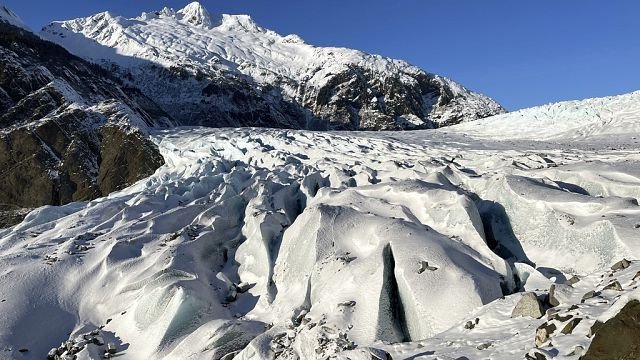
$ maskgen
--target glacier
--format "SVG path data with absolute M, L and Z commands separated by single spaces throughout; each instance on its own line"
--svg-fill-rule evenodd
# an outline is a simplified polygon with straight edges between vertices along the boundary
M 164 165 L 130 186 L 96 199 L 35 208 L 19 223 L 0 230 L 0 359 L 212 359 L 216 360 L 301 359 L 585 359 L 598 337 L 597 330 L 640 299 L 640 204 L 640 156 L 638 152 L 640 92 L 546 105 L 505 114 L 497 102 L 401 61 L 348 49 L 313 47 L 295 35 L 282 36 L 263 28 L 245 15 L 213 15 L 197 2 L 178 10 L 167 8 L 128 19 L 107 12 L 49 25 L 39 34 L 118 74 L 125 86 L 156 82 L 141 90 L 167 109 L 204 96 L 211 106 L 232 113 L 238 104 L 200 93 L 216 83 L 228 84 L 232 92 L 262 90 L 270 111 L 280 112 L 278 100 L 294 100 L 305 106 L 321 105 L 315 116 L 335 117 L 354 74 L 383 75 L 409 88 L 425 80 L 438 88 L 417 97 L 429 117 L 397 112 L 391 120 L 380 111 L 389 98 L 375 94 L 375 82 L 364 80 L 369 105 L 358 108 L 358 130 L 372 120 L 381 129 L 445 128 L 410 131 L 309 131 L 309 113 L 277 114 L 282 122 L 268 124 L 296 128 L 223 127 L 246 123 L 215 123 L 219 128 L 187 126 L 200 124 L 198 112 L 188 121 L 164 117 L 156 125 L 121 103 L 89 103 L 69 83 L 53 79 L 47 87 L 61 94 L 67 107 L 114 115 L 114 126 L 144 134 L 164 159 Z M 29 31 L 12 11 L 0 7 L 0 21 Z M 304 102 L 306 93 L 330 95 L 327 103 Z M 265 86 L 277 82 L 281 93 Z
M 587 291 L 601 286 L 610 267 L 622 258 L 637 259 L 640 210 L 638 203 L 638 154 L 631 145 L 638 134 L 634 127 L 627 127 L 629 107 L 610 126 L 578 135 L 545 129 L 552 141 L 527 140 L 526 131 L 539 132 L 538 119 L 550 112 L 545 107 L 524 112 L 532 115 L 520 139 L 501 139 L 497 134 L 465 132 L 466 124 L 444 129 L 409 132 L 317 132 L 255 128 L 225 129 L 190 127 L 150 131 L 166 162 L 154 175 L 104 198 L 57 207 L 44 207 L 31 212 L 21 224 L 0 231 L 0 307 L 12 310 L 0 312 L 0 347 L 6 355 L 41 358 L 54 346 L 95 329 L 116 346 L 122 358 L 188 359 L 192 358 L 289 359 L 357 358 L 383 351 L 394 358 L 481 358 L 512 359 L 537 350 L 532 338 L 542 319 L 508 317 L 523 290 L 545 294 L 551 284 L 562 284 L 574 275 L 582 279 L 564 296 L 565 310 L 586 317 L 574 335 L 554 341 L 547 353 L 588 346 L 587 324 L 607 315 L 612 303 L 639 297 L 631 278 L 640 265 L 636 262 L 619 275 L 624 297 L 604 291 L 600 302 L 588 300 L 580 309 L 567 310 Z M 549 106 L 597 114 L 632 95 Z M 511 127 L 509 116 L 520 119 L 521 113 L 480 120 Z M 79 358 L 96 358 L 94 345 L 88 345 L 78 353 Z M 481 319 L 472 331 L 463 327 L 475 318 Z M 592 128 L 586 116 L 583 125 Z

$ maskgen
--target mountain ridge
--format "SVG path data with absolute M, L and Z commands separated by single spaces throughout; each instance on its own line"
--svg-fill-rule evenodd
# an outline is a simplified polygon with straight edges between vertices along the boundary
M 8 21 L 0 21 L 0 132 L 0 166 L 4 180 L 0 184 L 0 226 L 4 227 L 21 219 L 15 213 L 26 215 L 23 209 L 48 205 L 61 205 L 74 201 L 88 200 L 108 194 L 152 173 L 163 161 L 155 146 L 147 139 L 149 127 L 163 126 L 173 120 L 136 89 L 128 88 L 102 68 L 73 55 L 60 46 L 42 39 L 33 33 Z M 131 145 L 132 149 L 124 149 L 123 144 Z
M 405 62 L 346 48 L 318 47 L 307 44 L 297 35 L 282 36 L 257 24 L 248 15 L 228 15 L 212 16 L 198 3 L 192 3 L 178 11 L 167 8 L 128 19 L 107 13 L 49 24 L 40 33 L 42 37 L 60 44 L 75 54 L 114 70 L 140 88 L 183 124 L 194 125 L 188 118 L 196 112 L 204 122 L 195 125 L 224 126 L 269 125 L 274 127 L 318 128 L 354 130 L 364 129 L 377 130 L 433 128 L 494 115 L 505 111 L 499 104 L 446 78 L 426 72 Z M 153 66 L 176 72 L 175 76 L 153 81 L 161 72 Z M 175 95 L 168 87 L 177 87 L 188 93 L 187 99 L 174 99 Z M 234 123 L 233 117 L 218 113 L 221 106 L 241 120 Z M 214 93 L 205 89 L 212 83 L 217 88 Z M 183 20 L 187 13 L 195 23 Z M 252 122 L 251 117 L 267 119 Z M 247 108 L 252 110 L 247 114 L 242 111 Z
M 9 24 L 21 28 L 25 30 L 31 31 L 27 25 L 23 22 L 21 18 L 10 9 L 5 6 L 0 2 L 0 22 L 8 23 Z

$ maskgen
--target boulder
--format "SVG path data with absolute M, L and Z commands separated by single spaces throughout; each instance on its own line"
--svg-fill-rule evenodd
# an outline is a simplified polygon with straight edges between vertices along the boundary
M 613 265 L 611 266 L 611 270 L 616 271 L 628 268 L 630 266 L 630 262 L 626 259 L 621 259 L 623 260 L 619 261 Z
M 621 291 L 623 290 L 621 284 L 617 281 L 613 281 L 603 288 L 603 290 L 610 290 L 617 291 Z
M 549 341 L 551 336 L 557 328 L 555 324 L 545 322 L 536 329 L 535 343 L 536 347 L 540 347 Z
M 547 360 L 547 358 L 544 354 L 537 352 L 531 352 L 527 354 L 526 353 L 525 358 L 527 360 Z
M 577 283 L 581 280 L 580 278 L 574 275 L 564 283 L 567 285 L 573 285 Z
M 427 261 L 421 261 L 420 264 L 420 266 L 418 270 L 418 274 L 420 274 L 427 270 L 430 271 L 434 271 L 438 269 L 437 267 L 432 266 L 431 267 Z
M 584 294 L 581 300 L 581 302 L 585 302 L 587 300 L 595 297 L 599 295 L 599 292 L 597 292 L 593 290 L 591 290 Z
M 571 334 L 575 328 L 582 320 L 582 318 L 573 318 L 565 325 L 561 331 L 561 333 L 567 335 L 567 334 Z
M 640 317 L 640 301 L 636 300 L 632 300 L 626 304 L 618 314 L 604 323 L 597 322 L 591 329 L 591 333 L 595 335 L 589 348 L 581 360 L 633 360 L 640 359 Z
M 541 318 L 544 314 L 542 306 L 535 293 L 530 292 L 528 293 L 524 293 L 512 312 L 512 318 L 519 317 L 524 317 L 524 316 L 536 318 Z
M 562 284 L 551 284 L 549 291 L 549 296 L 548 300 L 550 306 L 554 307 L 566 302 L 570 299 L 571 293 L 573 289 L 570 285 Z

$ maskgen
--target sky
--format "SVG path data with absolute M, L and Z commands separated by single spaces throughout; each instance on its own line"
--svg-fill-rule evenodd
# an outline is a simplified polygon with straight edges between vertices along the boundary
M 494 0 L 248 0 L 200 0 L 213 13 L 250 14 L 258 24 L 284 35 L 292 33 L 300 35 L 307 43 L 320 46 L 343 46 L 405 60 L 430 72 L 446 76 L 471 89 L 492 97 L 508 109 L 512 110 L 559 101 L 620 94 L 640 89 L 640 0 L 538 0 L 534 1 Z M 34 30 L 52 21 L 91 15 L 106 10 L 122 16 L 132 17 L 167 6 L 179 9 L 191 1 L 172 0 L 0 0 L 17 14 Z

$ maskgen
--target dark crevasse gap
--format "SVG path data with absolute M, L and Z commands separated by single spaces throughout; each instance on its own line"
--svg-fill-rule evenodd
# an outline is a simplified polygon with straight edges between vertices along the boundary
M 387 244 L 383 250 L 384 272 L 383 270 L 384 283 L 387 285 L 381 294 L 381 299 L 380 304 L 388 304 L 390 309 L 381 309 L 379 313 L 382 314 L 388 311 L 391 319 L 391 322 L 394 326 L 400 342 L 404 342 L 411 341 L 411 337 L 407 326 L 406 315 L 395 275 L 395 261 L 392 249 L 391 244 Z M 378 327 L 380 331 L 384 325 Z M 383 302 L 383 297 L 386 301 Z

